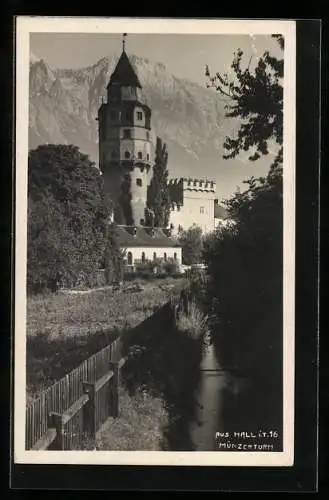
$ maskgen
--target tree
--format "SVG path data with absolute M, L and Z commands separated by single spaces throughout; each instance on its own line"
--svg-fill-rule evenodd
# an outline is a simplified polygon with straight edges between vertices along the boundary
M 237 192 L 226 204 L 230 217 L 236 221 L 235 225 L 217 232 L 206 241 L 203 254 L 208 266 L 208 300 L 211 310 L 213 338 L 218 358 L 223 364 L 237 365 L 258 380 L 253 400 L 250 396 L 243 411 L 238 412 L 245 418 L 250 417 L 250 425 L 279 427 L 282 422 L 282 364 L 283 318 L 283 224 L 282 167 L 283 151 L 282 147 L 283 93 L 281 79 L 283 75 L 283 60 L 275 58 L 267 52 L 259 59 L 254 71 L 250 71 L 250 62 L 246 69 L 241 69 L 243 53 L 240 49 L 233 59 L 232 68 L 235 77 L 233 82 L 218 73 L 210 78 L 210 84 L 229 99 L 226 116 L 239 118 L 242 122 L 236 138 L 226 138 L 224 145 L 227 152 L 226 158 L 233 158 L 243 151 L 250 151 L 250 161 L 257 161 L 261 156 L 269 153 L 269 142 L 273 140 L 278 146 L 278 153 L 266 176 L 246 181 L 247 189 L 243 192 Z M 282 36 L 275 35 L 281 48 L 283 48 Z
M 283 143 L 283 89 L 282 82 L 284 67 L 284 61 L 273 56 L 267 51 L 260 57 L 253 74 L 250 69 L 251 58 L 246 68 L 242 69 L 243 50 L 239 49 L 235 55 L 231 66 L 234 76 L 231 80 L 227 74 L 222 75 L 218 72 L 214 75 L 210 75 L 209 66 L 206 67 L 206 75 L 209 79 L 208 87 L 212 87 L 228 99 L 226 117 L 238 118 L 242 121 L 237 138 L 225 137 L 224 148 L 229 152 L 223 158 L 234 158 L 242 151 L 253 151 L 249 158 L 252 162 L 258 160 L 261 156 L 269 154 L 268 142 L 273 139 L 281 147 Z M 284 49 L 284 38 L 280 35 L 271 35 L 277 40 L 280 47 Z M 282 149 L 279 150 L 278 157 L 282 158 Z
M 55 289 L 60 281 L 72 285 L 82 278 L 87 282 L 103 260 L 106 242 L 105 234 L 109 212 L 105 203 L 102 177 L 87 156 L 80 152 L 77 147 L 70 145 L 43 145 L 29 152 L 28 191 L 28 281 L 30 288 L 48 288 Z
M 116 225 L 113 223 L 107 227 L 106 236 L 105 259 L 105 279 L 107 284 L 115 282 L 121 282 L 123 278 L 124 270 L 124 265 L 123 261 L 124 257 L 124 253 L 118 244 L 116 236 Z
M 156 227 L 167 227 L 169 222 L 170 210 L 170 201 L 168 185 L 168 171 L 167 167 L 168 159 L 168 154 L 166 146 L 159 137 L 157 137 L 155 159 L 155 163 L 153 167 L 153 176 L 150 184 L 148 188 L 147 199 L 146 221 L 146 225 L 153 225 Z
M 182 246 L 182 260 L 184 264 L 189 265 L 200 263 L 201 259 L 203 242 L 202 237 L 202 231 L 200 227 L 193 225 L 189 229 L 180 232 L 179 237 L 179 241 Z
M 121 193 L 118 200 L 118 205 L 116 209 L 116 215 L 115 220 L 120 224 L 131 226 L 136 223 L 133 218 L 132 206 L 131 203 L 132 199 L 131 188 L 131 177 L 128 172 L 124 177 L 121 184 Z

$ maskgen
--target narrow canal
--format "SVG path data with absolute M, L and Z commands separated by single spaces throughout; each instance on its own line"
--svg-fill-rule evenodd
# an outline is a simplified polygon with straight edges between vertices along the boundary
M 227 385 L 225 372 L 220 371 L 220 367 L 216 358 L 213 345 L 207 346 L 200 366 L 201 374 L 201 379 L 195 395 L 197 407 L 197 419 L 190 426 L 190 434 L 196 451 L 215 451 L 216 447 L 216 432 L 222 431 L 222 425 L 223 391 Z

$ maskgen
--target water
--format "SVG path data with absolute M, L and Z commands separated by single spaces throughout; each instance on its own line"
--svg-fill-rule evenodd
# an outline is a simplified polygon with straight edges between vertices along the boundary
M 192 423 L 190 427 L 190 434 L 195 446 L 196 451 L 215 451 L 216 440 L 215 439 L 216 432 L 223 432 L 223 421 L 222 417 L 223 399 L 223 391 L 227 386 L 227 376 L 225 372 L 220 371 L 220 367 L 216 358 L 213 345 L 207 345 L 200 367 L 201 371 L 201 381 L 195 395 L 197 403 L 197 421 Z

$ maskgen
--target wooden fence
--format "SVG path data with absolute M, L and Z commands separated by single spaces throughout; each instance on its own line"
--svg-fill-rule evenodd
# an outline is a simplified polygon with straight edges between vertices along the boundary
M 121 356 L 121 342 L 118 337 L 114 342 L 84 361 L 81 365 L 43 392 L 38 399 L 29 404 L 26 410 L 26 449 L 39 450 L 51 449 L 56 450 L 80 449 L 82 439 L 87 436 L 91 439 L 95 439 L 97 431 L 109 416 L 117 417 L 119 413 L 119 399 L 118 394 L 120 369 L 126 361 Z

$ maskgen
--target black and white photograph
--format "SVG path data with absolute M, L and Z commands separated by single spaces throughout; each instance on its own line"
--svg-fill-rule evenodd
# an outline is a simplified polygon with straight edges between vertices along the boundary
M 293 466 L 294 460 L 294 407 L 295 97 L 296 87 L 295 22 L 262 20 L 200 20 L 31 17 L 18 15 L 16 34 L 16 214 L 14 463 L 60 464 Z

